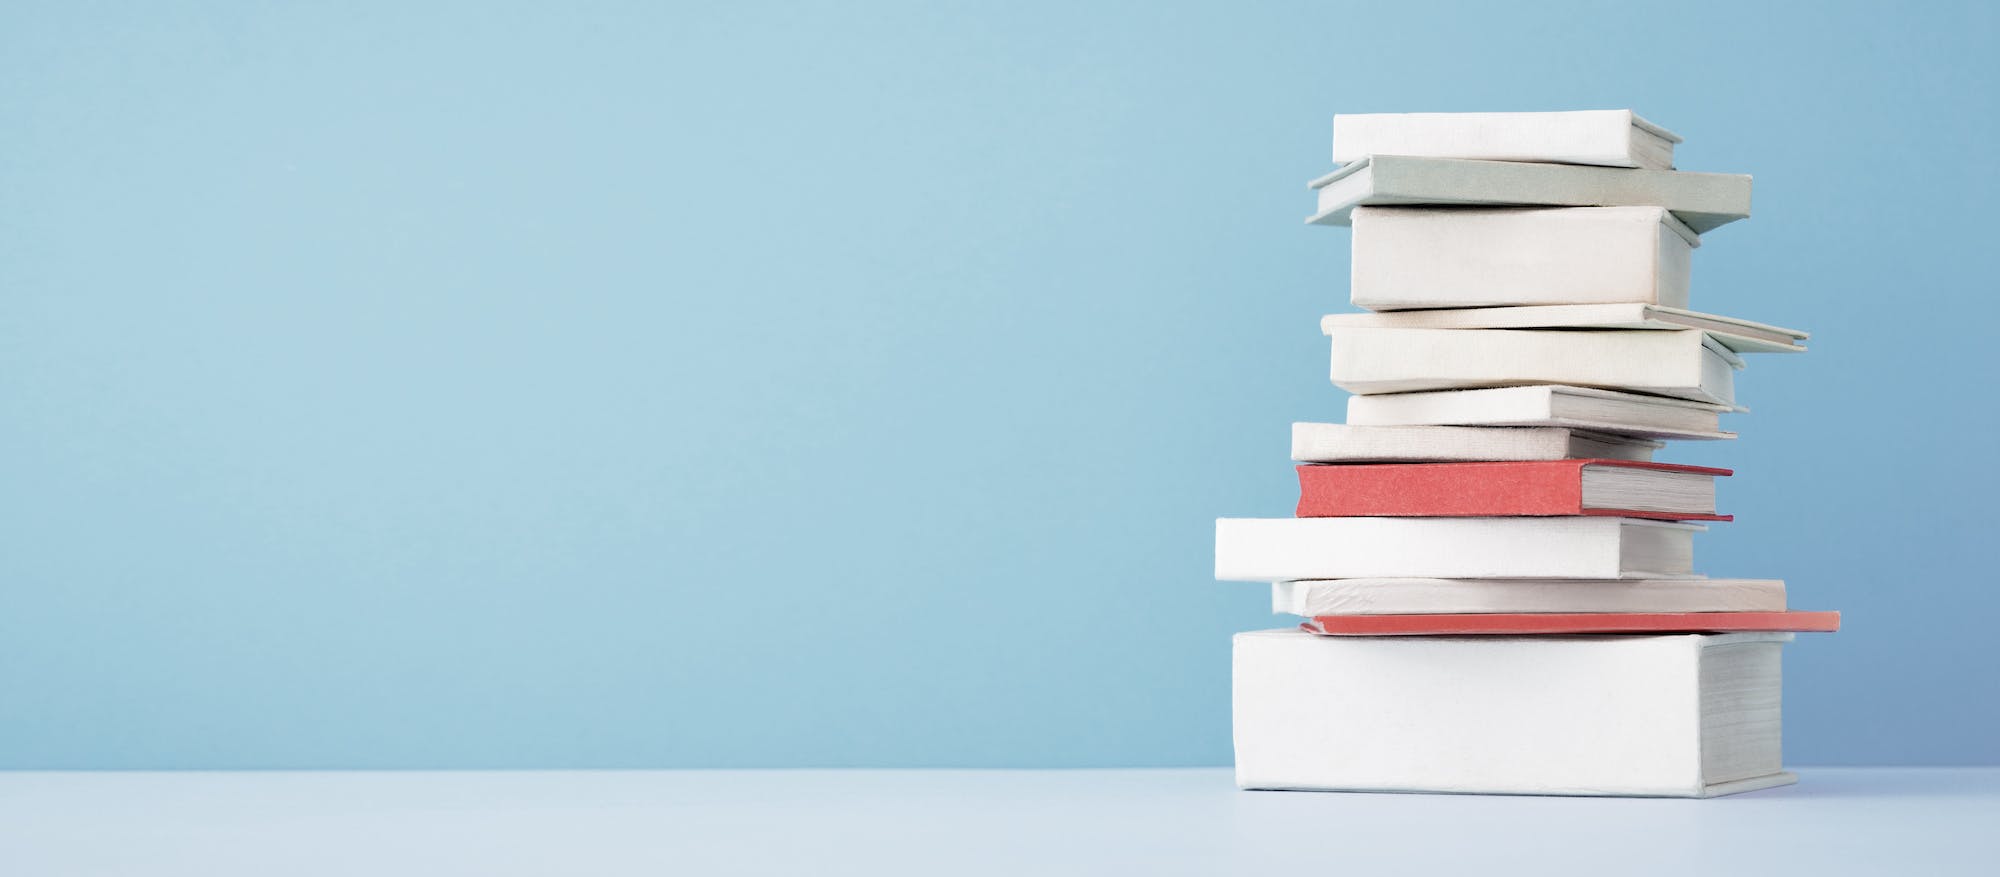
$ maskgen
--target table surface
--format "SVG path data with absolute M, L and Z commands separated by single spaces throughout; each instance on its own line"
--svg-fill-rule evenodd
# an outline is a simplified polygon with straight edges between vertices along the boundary
M 1168 874 L 1426 872 L 1474 866 L 1487 873 L 1794 873 L 2000 874 L 2000 768 L 1806 768 L 1799 785 L 1711 800 L 1558 798 L 1236 791 L 1226 769 L 1126 770 L 947 770 L 375 772 L 0 772 L 0 873 L 26 875 L 617 874 Z

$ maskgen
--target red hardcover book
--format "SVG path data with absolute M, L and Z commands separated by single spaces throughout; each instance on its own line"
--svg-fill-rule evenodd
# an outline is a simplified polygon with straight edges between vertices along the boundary
M 1729 521 L 1733 516 L 1713 514 L 1713 477 L 1732 475 L 1731 470 L 1660 463 L 1599 459 L 1544 461 L 1336 465 L 1298 465 L 1301 492 L 1296 517 L 1612 516 L 1672 520 Z
M 1369 615 L 1316 616 L 1300 627 L 1315 634 L 1345 636 L 1591 634 L 1598 633 L 1669 633 L 1759 631 L 1830 632 L 1839 630 L 1840 614 L 1834 611 L 1784 611 L 1776 612 L 1621 613 Z

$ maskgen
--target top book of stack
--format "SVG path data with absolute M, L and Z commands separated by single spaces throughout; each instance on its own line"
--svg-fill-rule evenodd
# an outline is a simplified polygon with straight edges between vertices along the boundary
M 1335 115 L 1333 134 L 1333 161 L 1342 165 L 1374 155 L 1386 155 L 1554 163 L 1662 170 L 1673 169 L 1673 150 L 1680 137 L 1627 109 L 1561 112 L 1350 114 Z

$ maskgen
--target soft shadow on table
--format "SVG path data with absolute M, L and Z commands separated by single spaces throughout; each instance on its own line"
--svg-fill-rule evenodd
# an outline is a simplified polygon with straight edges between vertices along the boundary
M 1941 798 L 1989 796 L 2000 790 L 2000 770 L 1967 770 L 1963 768 L 1903 768 L 1888 774 L 1855 770 L 1799 768 L 1800 780 L 1797 784 L 1717 799 L 1746 804 L 1762 801 L 1817 800 L 1878 798 Z

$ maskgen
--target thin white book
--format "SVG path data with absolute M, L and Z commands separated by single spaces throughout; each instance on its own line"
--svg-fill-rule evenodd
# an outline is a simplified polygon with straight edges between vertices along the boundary
M 1742 579 L 1547 580 L 1403 578 L 1359 578 L 1355 579 L 1280 581 L 1272 585 L 1273 612 L 1303 616 L 1525 613 L 1656 613 L 1785 611 L 1786 587 L 1780 580 Z
M 1388 577 L 1575 579 L 1692 578 L 1693 534 L 1706 528 L 1693 524 L 1603 516 L 1568 517 L 1362 517 L 1217 519 L 1214 575 L 1218 580 L 1265 582 L 1286 580 Z
M 1497 307 L 1333 314 L 1322 317 L 1322 332 L 1345 328 L 1518 329 L 1552 328 L 1650 330 L 1702 329 L 1725 348 L 1739 354 L 1757 352 L 1803 353 L 1807 332 L 1723 316 L 1643 303 L 1586 304 Z
M 1726 405 L 1734 405 L 1733 374 L 1743 360 L 1700 331 L 1629 331 L 1390 329 L 1331 329 L 1331 382 L 1353 394 L 1365 395 L 1542 384 L 1560 384 L 1637 392 Z
M 1754 633 L 1611 636 L 1336 637 L 1286 629 L 1236 634 L 1233 652 L 1233 723 L 1237 783 L 1246 789 L 1622 796 L 1708 797 L 1789 784 L 1797 778 L 1781 768 L 1781 650 L 1791 633 Z
M 1698 235 L 1750 215 L 1751 177 L 1744 175 L 1387 155 L 1377 155 L 1350 163 L 1308 184 L 1318 195 L 1318 211 L 1306 221 L 1311 224 L 1347 225 L 1354 207 L 1386 205 L 1466 205 L 1576 207 L 1595 206 L 1658 206 L 1666 208 Z
M 1573 386 L 1527 386 L 1500 388 L 1351 396 L 1347 401 L 1346 422 L 1351 425 L 1378 426 L 1464 425 L 1469 426 L 1554 426 L 1653 439 L 1734 439 L 1736 434 L 1720 430 L 1720 413 L 1735 410 L 1728 406 Z
M 1691 255 L 1700 238 L 1664 208 L 1653 206 L 1624 207 L 1493 208 L 1359 207 L 1352 212 L 1351 300 L 1355 306 L 1378 311 L 1390 310 L 1632 302 L 1684 308 L 1688 305 Z
M 1662 446 L 1660 441 L 1560 427 L 1357 426 L 1349 424 L 1314 423 L 1293 423 L 1291 459 L 1305 463 L 1356 463 L 1530 461 L 1576 459 L 1610 459 L 1650 462 L 1654 450 Z
M 1578 164 L 1633 168 L 1671 169 L 1674 147 L 1682 138 L 1626 109 L 1546 112 L 1336 114 L 1333 124 L 1333 161 L 1339 165 L 1375 154 Z

